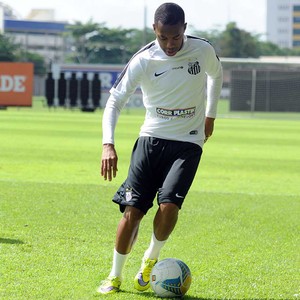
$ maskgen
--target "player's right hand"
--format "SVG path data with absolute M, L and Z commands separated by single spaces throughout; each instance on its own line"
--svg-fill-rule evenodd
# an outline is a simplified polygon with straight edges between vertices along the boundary
M 111 181 L 113 177 L 116 177 L 116 174 L 118 170 L 117 167 L 117 163 L 118 159 L 116 151 L 113 144 L 105 144 L 104 143 L 102 152 L 101 169 L 101 174 L 104 178 L 104 180 L 108 180 Z

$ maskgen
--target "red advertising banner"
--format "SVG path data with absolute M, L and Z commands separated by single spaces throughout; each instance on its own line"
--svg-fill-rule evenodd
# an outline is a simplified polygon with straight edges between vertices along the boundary
M 33 79 L 33 63 L 14 63 L 0 62 L 0 106 L 32 106 Z

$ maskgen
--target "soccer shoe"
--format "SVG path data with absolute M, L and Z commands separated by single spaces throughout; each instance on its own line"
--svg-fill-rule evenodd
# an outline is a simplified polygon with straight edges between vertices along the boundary
M 143 291 L 147 290 L 150 286 L 150 276 L 152 269 L 157 262 L 157 259 L 152 259 L 154 260 L 148 259 L 143 259 L 141 267 L 139 271 L 135 277 L 134 282 L 134 288 L 138 290 L 139 291 Z
M 101 284 L 97 290 L 98 293 L 105 294 L 110 294 L 115 293 L 120 291 L 120 289 L 121 281 L 119 277 L 108 277 L 107 279 L 101 282 Z

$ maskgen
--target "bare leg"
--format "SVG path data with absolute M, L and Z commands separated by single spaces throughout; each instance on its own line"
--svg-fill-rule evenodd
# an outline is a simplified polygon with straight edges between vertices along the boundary
M 153 231 L 154 229 L 149 247 L 144 254 L 141 267 L 134 280 L 134 286 L 137 290 L 142 291 L 147 290 L 150 286 L 150 277 L 151 271 L 158 259 L 160 251 L 164 245 L 169 236 L 173 230 L 176 224 L 178 218 L 178 214 L 179 208 L 175 204 L 169 203 L 160 204 L 159 210 L 158 209 L 153 222 Z
M 137 238 L 139 226 L 140 222 L 144 215 L 144 213 L 138 209 L 137 209 L 133 207 L 127 206 L 124 213 L 122 218 L 119 223 L 117 231 L 115 248 L 117 252 L 124 255 L 124 254 L 128 254 L 130 252 L 133 245 Z
M 163 241 L 167 240 L 169 236 L 172 232 L 177 222 L 179 209 L 176 204 L 168 203 L 162 203 L 159 208 L 155 216 L 153 224 L 154 228 L 154 234 L 158 241 Z

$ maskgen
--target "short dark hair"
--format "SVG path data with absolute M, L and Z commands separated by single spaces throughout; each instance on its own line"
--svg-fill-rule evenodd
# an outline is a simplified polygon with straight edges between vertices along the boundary
M 182 8 L 178 5 L 174 3 L 168 2 L 170 3 L 165 3 L 159 6 L 155 12 L 154 18 L 154 22 L 156 25 L 159 21 L 160 22 L 164 25 L 169 25 L 184 24 L 185 22 L 185 14 Z

